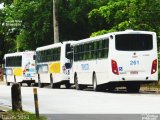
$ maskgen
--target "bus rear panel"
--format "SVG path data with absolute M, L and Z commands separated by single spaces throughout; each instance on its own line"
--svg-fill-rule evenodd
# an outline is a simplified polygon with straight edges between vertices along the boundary
M 111 43 L 110 59 L 111 69 L 111 81 L 116 82 L 121 82 L 121 84 L 134 83 L 138 84 L 145 83 L 150 83 L 158 80 L 158 66 L 157 47 L 156 34 L 152 32 L 137 32 L 133 31 L 131 32 L 118 34 L 114 35 L 113 40 Z

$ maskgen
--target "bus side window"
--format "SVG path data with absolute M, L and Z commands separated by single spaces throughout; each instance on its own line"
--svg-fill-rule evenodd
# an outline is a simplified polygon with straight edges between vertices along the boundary
M 72 52 L 71 49 L 71 45 L 70 44 L 66 44 L 66 46 L 65 55 L 67 59 L 70 59 L 70 54 L 68 53 Z
M 80 56 L 81 48 L 79 44 L 77 47 L 77 61 L 81 60 L 80 59 Z
M 101 41 L 97 41 L 97 58 L 101 58 Z
M 82 45 L 79 45 L 79 51 L 78 56 L 78 60 L 82 60 L 83 59 L 82 54 L 83 49 L 82 51 Z
M 89 45 L 87 44 L 84 45 L 85 50 L 84 51 L 85 59 L 86 61 L 89 57 L 89 53 L 88 55 L 89 49 Z
M 104 45 L 104 58 L 108 58 L 108 53 L 109 43 L 109 39 L 105 39 L 104 42 L 105 42 Z
M 102 43 L 101 46 L 101 58 L 104 58 L 105 56 L 105 40 L 102 40 L 101 43 Z
M 61 53 L 61 48 L 59 48 L 61 47 L 57 48 L 57 59 L 59 62 Z
M 55 53 L 56 53 L 55 48 L 52 48 L 52 61 L 55 61 L 55 56 L 56 58 Z
M 91 45 L 91 52 L 90 50 L 91 54 L 91 59 L 94 59 L 95 54 L 94 53 L 94 42 L 90 43 Z
M 93 56 L 96 60 L 97 58 L 97 41 L 94 42 L 94 47 Z
M 55 61 L 59 60 L 58 59 L 58 48 L 55 48 Z
M 89 54 L 88 52 L 89 56 L 89 59 L 92 59 L 92 53 L 91 55 L 92 47 L 92 43 L 89 43 L 89 52 L 88 50 Z
M 78 46 L 74 46 L 74 60 L 77 61 L 77 58 L 78 54 L 77 56 L 78 50 Z
M 81 47 L 82 51 L 81 53 L 82 59 L 80 60 L 85 60 L 84 55 L 84 46 L 83 43 Z

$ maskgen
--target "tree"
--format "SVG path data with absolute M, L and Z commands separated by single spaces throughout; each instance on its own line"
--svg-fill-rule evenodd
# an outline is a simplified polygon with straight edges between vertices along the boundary
M 160 26 L 160 21 L 157 20 L 160 19 L 160 12 L 159 10 L 160 6 L 160 2 L 159 0 L 155 0 L 154 2 L 150 0 L 140 0 L 142 1 L 136 0 L 120 0 L 116 1 L 114 0 L 110 0 L 105 6 L 101 6 L 101 7 L 97 9 L 93 9 L 88 15 L 91 25 L 97 29 L 94 31 L 99 31 L 98 33 L 101 34 L 101 32 L 100 31 L 103 30 L 102 34 L 106 33 L 110 31 L 116 31 L 128 29 L 143 30 L 148 30 L 157 32 L 159 35 L 160 27 L 157 26 L 158 23 Z M 94 36 L 96 33 L 96 32 L 93 34 Z
M 58 43 L 59 41 L 59 31 L 58 18 L 58 5 L 57 7 L 58 3 L 57 5 L 57 0 L 53 0 L 53 21 L 54 35 L 54 43 Z
M 13 0 L 9 0 L 10 2 L 6 1 L 8 0 L 2 0 L 4 1 L 6 5 L 4 10 L 3 11 L 5 16 L 3 16 L 4 20 L 4 21 L 11 20 L 18 20 L 22 21 L 21 26 L 17 27 L 5 27 L 5 31 L 7 31 L 5 35 L 5 53 L 12 52 L 16 52 L 16 46 L 20 51 L 29 50 L 35 50 L 37 47 L 46 45 L 51 44 L 53 44 L 53 37 L 54 39 L 53 30 L 53 0 L 47 0 L 49 1 L 43 0 L 14 0 L 14 4 L 13 5 Z M 87 15 L 91 10 L 95 8 L 99 8 L 101 6 L 106 4 L 108 0 L 74 0 L 57 0 L 58 1 L 56 4 L 58 11 L 59 33 L 60 31 L 59 41 L 72 40 L 76 40 L 88 37 L 94 30 L 90 24 L 88 20 L 88 16 Z M 2 31 L 4 32 L 4 27 L 2 27 Z

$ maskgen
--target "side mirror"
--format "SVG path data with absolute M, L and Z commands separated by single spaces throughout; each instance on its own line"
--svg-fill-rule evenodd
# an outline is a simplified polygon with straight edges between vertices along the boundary
M 69 59 L 73 59 L 73 46 L 72 48 L 71 44 L 67 44 L 66 47 L 66 58 Z
M 69 59 L 73 59 L 73 51 L 67 53 L 67 58 Z
M 33 58 L 33 60 L 36 60 L 36 55 L 34 55 Z

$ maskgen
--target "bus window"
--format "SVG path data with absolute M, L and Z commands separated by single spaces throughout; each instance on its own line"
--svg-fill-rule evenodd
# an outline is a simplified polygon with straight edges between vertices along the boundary
M 74 49 L 74 60 L 77 61 L 78 59 L 78 46 L 75 46 Z
M 89 57 L 89 44 L 85 44 L 84 47 L 84 51 L 85 59 L 86 61 Z
M 116 35 L 115 39 L 116 43 L 115 46 L 116 44 L 116 48 L 117 50 L 128 51 L 139 51 L 152 50 L 153 48 L 153 40 L 152 35 L 146 34 L 124 34 L 122 35 Z
M 66 48 L 65 53 L 66 51 L 65 55 L 67 59 L 70 59 L 70 54 L 69 54 L 72 50 L 71 49 L 71 45 L 70 44 L 66 44 Z
M 109 39 L 105 39 L 104 42 L 104 58 L 107 58 L 108 56 L 109 43 Z
M 36 55 L 33 55 L 33 60 L 36 60 Z
M 79 59 L 77 60 L 83 60 L 83 56 L 81 55 L 83 55 L 83 51 L 82 46 L 84 45 L 79 45 L 79 50 L 78 57 Z

